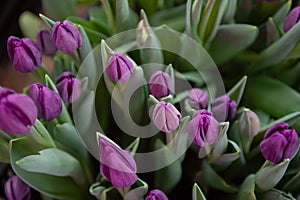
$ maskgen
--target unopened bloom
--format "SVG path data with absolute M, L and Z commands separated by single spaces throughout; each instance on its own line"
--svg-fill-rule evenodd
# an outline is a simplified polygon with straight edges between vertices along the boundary
M 31 40 L 27 38 L 23 38 L 21 39 L 17 37 L 11 36 L 10 36 L 7 43 L 7 48 L 9 57 L 13 64 L 16 70 L 22 72 L 29 72 L 33 71 L 38 67 L 41 65 L 42 59 L 42 55 L 38 48 L 38 46 Z
M 274 125 L 267 130 L 264 136 L 263 140 L 260 144 L 260 148 L 261 152 L 265 159 L 276 164 L 284 159 L 291 158 L 295 153 L 298 147 L 298 135 L 295 129 L 289 128 L 289 124 L 282 122 Z
M 232 101 L 228 95 L 223 95 L 213 100 L 212 105 L 212 111 L 213 115 L 217 121 L 221 122 L 224 121 L 230 121 L 234 119 L 236 112 L 236 103 L 233 99 Z
M 29 200 L 31 196 L 31 191 L 29 186 L 25 183 L 17 176 L 16 175 L 11 177 L 6 181 L 4 188 L 6 197 L 9 200 Z
M 174 105 L 168 102 L 161 101 L 155 105 L 153 112 L 152 120 L 158 129 L 164 132 L 169 133 L 177 129 L 179 125 L 181 119 L 181 115 Z
M 161 71 L 157 71 L 150 77 L 149 84 L 149 88 L 152 95 L 159 99 L 170 94 L 172 86 L 171 78 L 170 77 L 168 73 Z
M 244 109 L 243 113 L 239 121 L 239 127 L 242 134 L 246 134 L 250 136 L 251 137 L 253 137 L 258 134 L 258 133 L 260 129 L 260 121 L 258 117 L 254 112 L 249 109 Z
M 209 96 L 207 92 L 202 90 L 198 88 L 195 88 L 191 89 L 188 95 L 188 102 L 191 108 L 195 109 L 196 110 L 203 109 L 207 108 L 209 101 Z
M 124 54 L 117 52 L 115 52 L 110 58 L 108 62 L 108 65 L 106 71 L 110 79 L 116 82 L 118 81 L 125 82 L 129 79 L 134 70 L 134 68 L 133 64 Z
M 27 126 L 31 126 L 34 124 L 37 117 L 37 109 L 35 104 L 31 98 L 26 95 L 22 94 L 18 94 L 11 90 L 5 88 L 1 88 L 0 91 L 0 129 L 6 132 L 17 135 L 24 133 L 29 133 L 29 127 Z
M 286 17 L 284 21 L 283 28 L 284 32 L 286 32 L 290 30 L 299 20 L 300 12 L 300 6 L 298 6 L 293 9 L 292 10 Z
M 168 197 L 160 190 L 157 189 L 150 191 L 145 200 L 168 200 Z
M 52 32 L 52 38 L 56 47 L 60 50 L 64 52 L 74 52 L 78 47 L 82 45 L 82 37 L 79 31 L 70 21 L 66 20 L 62 22 L 59 21 L 54 24 Z
M 32 84 L 29 89 L 29 94 L 31 98 L 32 98 L 36 105 L 38 110 L 38 116 L 40 119 L 44 119 L 49 121 L 54 119 L 55 118 L 61 113 L 62 109 L 62 102 L 60 97 L 58 93 L 48 88 L 42 84 L 40 83 L 35 83 L 37 84 Z
M 37 34 L 37 44 L 42 53 L 48 56 L 52 56 L 55 55 L 56 51 L 56 47 L 55 46 L 50 32 L 45 29 L 41 29 Z
M 112 142 L 105 138 L 99 136 L 98 141 L 100 157 L 100 170 L 102 175 L 112 183 L 114 187 L 119 188 L 128 187 L 132 185 L 136 182 L 137 178 L 136 172 L 137 168 L 135 161 L 131 155 L 129 151 L 122 150 L 121 148 Z
M 212 144 L 217 140 L 219 132 L 219 125 L 217 121 L 212 115 L 212 113 L 206 110 L 202 109 L 203 110 L 198 110 L 193 116 L 191 120 L 188 124 L 188 131 L 190 136 L 193 141 L 193 142 L 202 147 L 205 146 L 205 143 Z
M 70 72 L 65 72 L 59 76 L 56 80 L 56 86 L 60 94 L 60 95 L 64 102 L 67 102 L 72 103 L 78 99 L 81 93 L 81 84 L 80 80 L 75 77 L 75 75 Z

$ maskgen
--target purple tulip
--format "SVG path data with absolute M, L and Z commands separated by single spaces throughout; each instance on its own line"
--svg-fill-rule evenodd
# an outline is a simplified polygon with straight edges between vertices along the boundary
M 208 93 L 198 88 L 195 88 L 191 89 L 188 95 L 188 102 L 191 108 L 196 109 L 194 110 L 205 109 L 208 107 L 209 100 L 209 96 Z
M 122 150 L 121 148 L 112 142 L 105 138 L 99 136 L 98 140 L 100 157 L 100 168 L 101 174 L 109 180 L 115 188 L 121 188 L 128 187 L 132 185 L 136 182 L 137 178 L 136 172 L 137 168 L 135 161 L 131 155 L 129 151 Z
M 18 94 L 11 90 L 5 88 L 1 88 L 0 91 L 0 129 L 6 132 L 17 135 L 24 133 L 29 133 L 29 127 L 27 126 L 31 126 L 34 124 L 37 117 L 37 109 L 35 104 L 31 98 L 26 95 L 22 94 Z
M 125 82 L 129 79 L 134 70 L 134 68 L 133 64 L 125 55 L 121 53 L 115 52 L 110 58 L 108 62 L 108 65 L 106 71 L 110 79 L 116 82 L 118 81 Z
M 283 29 L 285 33 L 286 32 L 288 31 L 299 21 L 300 11 L 300 6 L 298 6 L 291 10 L 290 12 L 286 17 L 284 21 Z
M 25 183 L 17 176 L 11 176 L 6 182 L 4 187 L 5 193 L 7 200 L 29 200 L 31 196 L 31 191 L 29 186 Z
M 72 103 L 77 100 L 80 96 L 81 92 L 81 84 L 80 80 L 75 77 L 75 75 L 70 72 L 65 72 L 59 76 L 56 80 L 56 86 L 60 94 L 60 95 L 64 102 L 67 102 Z
M 260 149 L 262 154 L 265 159 L 269 161 L 274 163 L 278 163 L 284 159 L 291 158 L 295 153 L 298 147 L 298 135 L 295 129 L 291 129 L 287 123 L 282 122 L 274 125 L 267 130 L 264 136 L 263 140 L 260 144 Z
M 213 100 L 212 105 L 212 111 L 213 115 L 217 121 L 221 122 L 224 121 L 231 121 L 234 119 L 236 112 L 236 103 L 234 100 L 230 100 L 230 97 L 227 95 L 223 95 Z
M 37 44 L 42 53 L 48 56 L 52 56 L 55 55 L 56 51 L 56 48 L 52 39 L 51 33 L 48 31 L 44 29 L 41 29 L 37 34 Z
M 168 200 L 168 197 L 160 190 L 157 189 L 150 191 L 145 200 Z
M 179 125 L 181 119 L 181 115 L 180 113 L 173 104 L 170 104 L 172 103 L 162 101 L 162 102 L 157 103 L 154 108 L 152 118 L 153 122 L 159 130 L 163 131 L 164 132 L 169 133 L 177 129 Z
M 199 110 L 194 114 L 192 119 L 191 120 L 188 124 L 188 131 L 190 136 L 194 143 L 202 147 L 206 144 L 204 143 L 213 144 L 217 140 L 219 132 L 219 125 L 217 121 L 212 115 L 212 113 L 208 111 L 203 109 L 204 110 Z
M 9 57 L 13 64 L 16 70 L 22 72 L 29 72 L 33 71 L 38 67 L 41 65 L 42 59 L 42 55 L 37 45 L 31 40 L 27 38 L 23 38 L 21 39 L 17 37 L 11 36 L 10 36 L 7 43 L 7 48 Z
M 61 51 L 69 53 L 70 52 L 74 52 L 78 47 L 82 45 L 82 39 L 81 35 L 79 31 L 70 21 L 66 20 L 62 22 L 59 21 L 55 23 L 52 30 L 52 38 L 57 49 L 61 50 Z
M 168 73 L 166 73 L 161 71 L 157 71 L 150 77 L 149 84 L 149 88 L 152 95 L 159 99 L 166 96 L 170 94 L 172 86 L 171 79 Z
M 62 102 L 60 97 L 59 94 L 48 88 L 42 84 L 41 83 L 31 84 L 29 91 L 29 96 L 32 98 L 36 105 L 38 110 L 38 117 L 41 119 L 46 119 L 44 120 L 50 121 L 57 117 L 62 111 Z

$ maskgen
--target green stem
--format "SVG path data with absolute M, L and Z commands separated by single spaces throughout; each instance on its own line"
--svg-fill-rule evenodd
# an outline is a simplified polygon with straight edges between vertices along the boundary
M 113 30 L 111 31 L 114 32 L 114 28 L 112 27 L 116 27 L 114 25 L 114 16 L 110 5 L 108 1 L 106 0 L 101 0 L 104 10 L 108 19 L 108 21 L 110 25 L 110 26 Z

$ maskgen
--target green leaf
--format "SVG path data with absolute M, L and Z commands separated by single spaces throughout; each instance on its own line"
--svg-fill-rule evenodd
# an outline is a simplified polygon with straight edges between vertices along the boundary
M 288 14 L 290 11 L 292 3 L 292 1 L 285 1 L 287 2 L 283 5 L 281 7 L 273 16 L 274 23 L 275 21 L 277 25 L 279 27 L 283 27 L 283 23 L 285 18 Z
M 88 54 L 92 52 L 92 48 L 91 44 L 83 27 L 81 26 L 78 27 L 82 37 L 82 45 L 79 49 L 80 55 L 82 62 L 88 55 Z M 94 64 L 93 62 L 92 64 Z
M 260 195 L 258 195 L 259 200 L 260 199 L 267 200 L 295 200 L 297 199 L 293 197 L 292 194 L 287 194 L 286 192 L 275 189 L 271 189 L 273 190 L 264 193 Z
M 128 4 L 128 0 L 116 0 L 116 10 L 115 8 L 116 15 L 115 20 L 116 18 L 116 23 L 115 28 L 116 26 L 116 31 L 117 33 L 123 31 L 127 30 L 128 28 L 129 23 L 130 19 L 130 9 Z
M 213 59 L 216 63 L 217 64 L 221 64 L 231 59 L 249 46 L 254 42 L 258 34 L 258 28 L 255 26 L 244 24 L 229 24 L 225 25 L 221 25 L 218 31 L 216 36 L 212 42 L 209 49 L 208 50 Z
M 233 152 L 231 153 L 226 153 L 220 156 L 214 163 L 214 164 L 218 165 L 222 168 L 224 168 L 231 164 L 232 162 L 236 160 L 240 157 L 241 151 L 239 147 L 234 141 L 228 140 L 229 148 L 230 146 L 233 150 Z
M 300 186 L 300 172 L 298 172 L 298 173 L 291 178 L 290 178 L 288 182 L 284 185 L 283 190 L 288 191 L 295 191 L 299 190 Z
M 229 122 L 223 122 L 219 124 L 219 134 L 218 138 L 216 142 L 213 146 L 213 148 L 211 154 L 211 158 L 214 162 L 215 161 L 226 151 L 228 144 L 227 132 L 229 127 Z
M 256 200 L 256 196 L 254 190 L 255 192 L 255 176 L 254 174 L 250 174 L 244 181 L 241 185 L 239 189 L 238 196 L 238 200 Z
M 126 147 L 126 150 L 130 150 L 130 152 L 132 156 L 133 158 L 134 156 L 134 155 L 136 152 L 139 146 L 140 142 L 140 138 L 136 138 L 130 145 Z
M 222 21 L 222 23 L 232 23 L 234 22 L 234 18 L 236 13 L 237 5 L 237 0 L 230 0 L 227 5 Z
M 20 177 L 30 186 L 36 190 L 48 196 L 59 199 L 72 199 L 76 200 L 85 199 L 90 199 L 91 197 L 85 190 L 84 188 L 79 186 L 69 177 L 61 177 L 45 174 L 25 171 L 16 164 L 16 160 L 17 161 L 27 156 L 37 154 L 42 148 L 29 137 L 20 138 L 11 140 L 9 145 L 10 151 L 11 165 L 15 173 Z
M 5 163 L 10 163 L 9 150 L 8 141 L 4 139 L 4 138 L 0 136 L 0 162 Z
M 205 82 L 204 81 L 201 75 L 195 71 L 191 71 L 187 72 L 182 72 L 184 73 L 175 72 L 175 77 L 179 78 L 183 80 L 186 80 L 191 81 L 195 83 L 199 86 L 204 85 Z
M 46 14 L 46 15 L 55 20 L 63 21 L 63 20 L 69 16 L 76 16 L 76 1 L 74 0 L 63 0 L 65 1 L 57 0 L 42 0 L 42 7 L 43 7 Z
M 37 119 L 36 120 L 34 126 L 30 128 L 30 131 L 29 135 L 38 142 L 46 147 L 56 147 L 52 138 L 48 131 L 41 122 Z
M 30 12 L 28 11 L 26 11 L 22 13 L 19 18 L 19 25 L 24 36 L 28 37 L 29 38 L 34 41 L 36 41 L 37 34 L 41 27 L 37 20 L 39 20 L 37 16 Z
M 127 193 L 125 194 L 124 199 L 125 200 L 138 200 L 143 199 L 144 195 L 146 194 L 148 190 L 148 186 L 146 182 L 145 182 L 140 179 L 138 179 L 135 184 L 131 186 L 131 190 Z
M 192 194 L 192 199 L 195 200 L 206 200 L 206 198 L 200 188 L 197 184 L 198 183 L 194 183 Z
M 95 3 L 99 1 L 100 0 L 76 0 L 76 3 L 79 4 L 86 4 Z
M 55 21 L 54 21 L 51 19 L 50 19 L 42 14 L 39 14 L 39 15 L 43 22 L 47 25 L 50 30 L 52 30 L 53 24 L 54 26 Z
M 244 93 L 245 88 L 246 86 L 247 80 L 247 76 L 245 76 L 236 84 L 235 84 L 227 94 L 229 95 L 231 100 L 235 100 L 237 105 L 237 108 L 241 100 Z

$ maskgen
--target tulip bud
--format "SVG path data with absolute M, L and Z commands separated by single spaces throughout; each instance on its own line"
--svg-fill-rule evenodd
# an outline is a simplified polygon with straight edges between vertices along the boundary
M 157 189 L 150 191 L 145 200 L 168 200 L 168 197 L 160 190 Z
M 129 79 L 134 70 L 134 68 L 133 64 L 124 54 L 116 52 L 110 58 L 108 62 L 108 65 L 106 70 L 108 75 L 110 79 L 116 82 L 118 81 L 125 82 Z
M 82 45 L 82 39 L 81 35 L 79 31 L 70 21 L 66 20 L 62 22 L 55 22 L 52 32 L 52 38 L 56 47 L 60 50 L 64 52 L 74 52 L 78 47 Z
M 199 110 L 194 114 L 192 119 L 191 120 L 188 124 L 188 131 L 190 136 L 194 143 L 202 147 L 205 146 L 205 143 L 211 144 L 215 143 L 218 137 L 219 131 L 219 125 L 215 118 L 213 117 L 211 112 L 208 111 L 203 109 L 204 110 Z
M 80 96 L 81 92 L 81 84 L 80 80 L 75 77 L 75 75 L 70 72 L 65 72 L 59 76 L 56 80 L 56 86 L 60 94 L 60 95 L 64 102 L 67 102 L 72 103 L 77 100 Z
M 17 37 L 11 36 L 10 36 L 7 43 L 7 48 L 9 57 L 13 64 L 16 70 L 22 72 L 29 72 L 33 71 L 38 67 L 41 65 L 42 59 L 42 55 L 38 48 L 38 46 L 31 40 L 27 38 L 23 38 L 21 39 Z
M 267 130 L 264 136 L 263 140 L 260 144 L 260 148 L 261 152 L 265 159 L 269 161 L 274 163 L 278 163 L 284 159 L 291 158 L 295 153 L 298 147 L 298 135 L 295 129 L 288 128 L 289 124 L 282 122 L 274 125 Z
M 101 173 L 106 179 L 112 183 L 115 188 L 121 188 L 128 187 L 132 185 L 136 182 L 137 178 L 136 172 L 137 168 L 135 161 L 131 155 L 129 151 L 122 150 L 121 148 L 111 141 L 104 137 L 98 137 L 98 141 L 100 157 L 100 169 Z
M 245 134 L 251 136 L 249 137 L 253 137 L 257 135 L 260 129 L 260 121 L 257 115 L 252 111 L 248 109 L 244 109 L 243 113 L 239 121 L 239 127 L 242 134 Z
M 159 99 L 161 98 L 169 95 L 171 91 L 172 86 L 171 79 L 168 73 L 166 73 L 161 71 L 157 71 L 150 77 L 149 84 L 149 88 L 152 95 Z
M 292 10 L 286 17 L 284 21 L 283 29 L 285 33 L 286 32 L 289 31 L 299 20 L 300 10 L 300 6 L 298 6 L 293 9 Z
M 212 111 L 213 115 L 217 121 L 221 122 L 226 121 L 231 121 L 234 119 L 236 112 L 236 103 L 234 100 L 230 100 L 230 97 L 227 95 L 223 95 L 213 100 L 212 105 Z
M 195 89 L 191 89 L 188 95 L 188 102 L 191 108 L 195 109 L 196 110 L 202 109 L 206 109 L 208 105 L 209 101 L 209 97 L 208 93 L 198 88 L 193 88 Z
M 37 109 L 35 104 L 30 97 L 23 94 L 18 94 L 11 90 L 4 88 L 3 87 L 0 91 L 0 129 L 7 132 L 17 135 L 24 133 L 29 133 L 29 127 L 27 126 L 31 126 L 34 124 L 37 117 Z
M 44 120 L 50 121 L 57 117 L 62 111 L 62 103 L 59 94 L 48 88 L 42 84 L 38 83 L 34 84 L 32 84 L 29 89 L 29 96 L 32 98 L 36 105 L 38 110 L 38 117 L 41 119 L 46 119 Z
M 51 35 L 51 33 L 44 29 L 41 29 L 37 34 L 37 44 L 39 48 L 42 53 L 48 56 L 52 56 L 55 55 L 56 51 L 56 48 L 53 42 Z
M 159 130 L 163 131 L 164 132 L 169 133 L 177 129 L 179 125 L 181 119 L 181 115 L 180 113 L 173 104 L 170 104 L 172 103 L 162 101 L 162 102 L 157 103 L 154 108 L 152 118 L 153 122 Z
M 14 177 L 10 177 L 6 182 L 4 187 L 5 193 L 7 200 L 29 200 L 31 196 L 31 191 L 29 186 L 25 183 L 17 176 L 12 176 Z

